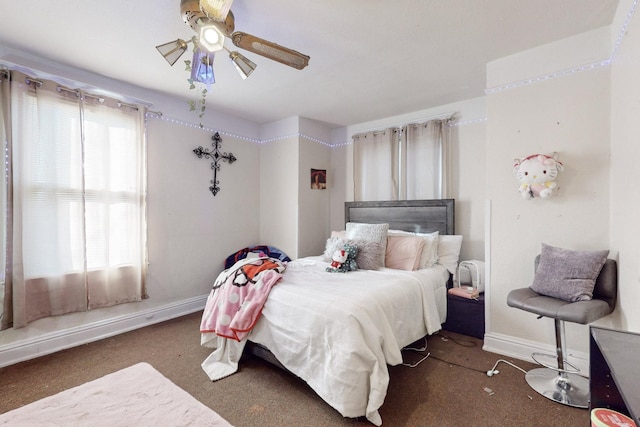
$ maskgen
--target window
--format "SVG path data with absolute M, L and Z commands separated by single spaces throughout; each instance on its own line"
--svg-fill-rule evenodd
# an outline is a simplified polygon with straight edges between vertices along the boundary
M 445 197 L 446 191 L 445 171 L 449 119 L 443 120 L 433 120 L 420 124 L 412 124 L 402 127 L 354 135 L 353 175 L 354 179 L 354 201 L 437 199 Z
M 13 326 L 21 326 L 38 318 L 140 300 L 144 295 L 144 282 L 146 267 L 144 111 L 114 100 L 68 89 L 50 81 L 37 81 L 17 72 L 12 72 L 10 115 L 11 134 L 6 136 L 10 163 L 7 244 L 9 248 L 6 273 L 5 306 L 11 304 Z M 11 322 L 3 320 L 4 328 Z

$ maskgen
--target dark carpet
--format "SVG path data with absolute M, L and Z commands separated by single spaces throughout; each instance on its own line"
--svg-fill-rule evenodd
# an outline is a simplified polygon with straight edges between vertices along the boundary
M 169 379 L 218 413 L 236 427 L 305 426 L 313 427 L 358 426 L 373 426 L 365 419 L 346 419 L 322 400 L 301 379 L 253 356 L 243 358 L 238 373 L 217 382 L 211 382 L 199 365 L 212 351 L 199 345 L 199 324 L 201 312 L 0 369 L 0 414 L 139 362 L 148 362 Z M 521 371 L 501 362 L 498 366 L 500 373 L 489 378 L 486 373 L 502 356 L 482 350 L 482 340 L 444 331 L 427 338 L 427 351 L 432 355 L 415 368 L 403 366 L 390 367 L 390 383 L 386 400 L 380 411 L 384 426 L 586 426 L 590 424 L 588 410 L 563 406 L 539 395 L 529 388 Z M 412 363 L 420 359 L 422 354 L 404 350 L 405 363 Z M 526 371 L 535 365 L 517 360 L 508 360 Z

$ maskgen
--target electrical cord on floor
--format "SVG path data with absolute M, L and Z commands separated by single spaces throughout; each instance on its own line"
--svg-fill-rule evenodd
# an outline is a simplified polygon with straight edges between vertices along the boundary
M 407 350 L 411 351 L 422 352 L 426 350 L 427 348 L 428 343 L 427 342 L 427 338 L 425 337 L 423 338 L 424 342 L 424 346 L 421 348 L 408 347 L 404 347 L 403 350 Z
M 404 350 L 413 351 L 423 355 L 423 357 L 416 362 L 412 363 L 402 363 L 402 365 L 407 367 L 414 368 L 416 367 L 425 360 L 430 357 L 448 363 L 465 368 L 465 366 L 454 364 L 438 358 L 434 356 L 431 356 L 430 352 L 425 355 L 423 352 L 427 349 L 428 342 L 426 337 L 424 337 L 424 346 L 420 348 L 412 347 L 406 347 L 402 349 Z M 443 340 L 447 341 L 449 340 L 461 346 L 466 347 L 474 347 L 477 343 L 471 340 L 456 339 L 438 332 L 433 336 L 440 336 Z M 484 371 L 479 371 L 485 373 Z
M 413 363 L 402 363 L 402 366 L 413 368 L 417 367 L 421 363 L 428 358 L 432 358 L 450 365 L 455 366 L 485 374 L 489 377 L 499 373 L 500 371 L 496 369 L 499 363 L 504 363 L 517 369 L 526 374 L 525 370 L 511 362 L 500 358 L 489 371 L 484 371 L 472 368 L 445 360 L 432 355 L 430 352 L 425 355 L 423 352 L 427 349 L 428 342 L 426 337 L 424 338 L 424 346 L 420 348 L 410 347 L 406 347 L 402 349 L 416 352 L 423 355 L 421 359 Z M 437 332 L 435 335 L 446 341 L 451 341 L 456 344 L 465 347 L 476 347 L 477 341 L 454 338 L 450 336 Z
M 472 340 L 465 340 L 451 337 L 440 332 L 438 332 L 434 335 L 440 336 L 443 340 L 449 340 L 461 346 L 466 347 L 475 347 L 477 344 L 477 342 Z
M 414 368 L 416 367 L 425 360 L 430 357 L 431 353 L 430 352 L 425 355 L 421 352 L 424 352 L 427 348 L 428 342 L 427 344 L 427 339 L 428 338 L 424 337 L 424 346 L 420 348 L 410 347 L 406 347 L 401 350 L 404 350 L 413 351 L 423 355 L 423 357 L 416 362 L 412 363 L 404 363 L 403 361 L 402 365 L 410 368 Z
M 497 365 L 501 362 L 505 363 L 519 370 L 525 374 L 528 372 L 513 363 L 503 359 L 499 359 L 494 365 L 492 369 L 486 372 L 487 377 L 491 377 L 494 375 L 500 373 L 498 372 L 501 372 L 496 369 Z
M 486 374 L 486 371 L 484 371 L 459 364 L 443 359 L 439 358 L 435 356 L 432 356 L 431 358 L 448 364 L 451 365 L 463 368 L 469 370 Z
M 411 368 L 415 368 L 425 360 L 431 356 L 431 353 L 429 352 L 420 359 L 417 361 L 413 363 L 407 363 L 403 362 L 402 365 L 403 366 Z

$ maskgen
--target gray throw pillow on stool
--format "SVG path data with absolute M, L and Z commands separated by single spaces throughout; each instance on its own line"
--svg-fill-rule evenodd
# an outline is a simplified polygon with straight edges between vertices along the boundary
M 531 289 L 537 293 L 571 302 L 591 300 L 596 280 L 609 254 L 609 250 L 589 251 L 576 251 L 554 247 L 542 243 L 542 251 Z

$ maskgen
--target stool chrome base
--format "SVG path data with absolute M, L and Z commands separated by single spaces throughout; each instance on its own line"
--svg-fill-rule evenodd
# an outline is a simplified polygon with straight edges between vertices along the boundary
M 590 398 L 589 379 L 576 374 L 556 371 L 546 368 L 537 368 L 528 371 L 525 377 L 528 384 L 538 393 L 556 402 L 567 405 L 579 408 L 588 408 Z

